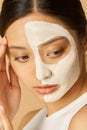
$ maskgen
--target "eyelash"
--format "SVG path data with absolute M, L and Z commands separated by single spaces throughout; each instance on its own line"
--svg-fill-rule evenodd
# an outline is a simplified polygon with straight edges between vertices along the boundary
M 49 53 L 46 55 L 50 57 L 50 58 L 54 58 L 60 56 L 64 51 L 64 49 L 59 49 L 61 50 L 57 50 Z
M 55 58 L 61 55 L 64 51 L 64 49 L 59 49 L 61 50 L 57 50 L 49 53 L 46 55 L 51 58 Z M 19 62 L 24 63 L 28 61 L 29 61 L 29 56 L 25 55 L 23 56 L 15 57 L 14 60 Z
M 14 60 L 22 63 L 27 62 L 29 59 L 29 57 L 25 55 L 26 56 L 23 56 L 15 57 Z

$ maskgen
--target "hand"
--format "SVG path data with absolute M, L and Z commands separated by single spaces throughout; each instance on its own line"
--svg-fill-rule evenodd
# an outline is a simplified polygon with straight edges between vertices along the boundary
M 4 106 L 6 113 L 9 119 L 12 120 L 18 109 L 20 101 L 21 94 L 21 90 L 19 84 L 18 79 L 16 75 L 11 66 L 10 64 L 9 69 L 9 74 L 10 80 L 8 80 L 8 78 L 6 70 L 6 66 L 5 57 L 7 46 L 7 41 L 5 37 L 3 39 L 0 35 L 0 103 L 3 107 Z
M 3 106 L 0 106 L 0 130 L 13 130 L 13 129 L 12 125 L 5 112 L 5 110 Z

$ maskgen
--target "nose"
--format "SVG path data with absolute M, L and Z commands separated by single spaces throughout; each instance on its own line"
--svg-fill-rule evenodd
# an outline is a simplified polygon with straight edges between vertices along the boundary
M 41 81 L 47 79 L 51 77 L 52 73 L 51 72 L 42 61 L 36 61 L 36 75 L 37 79 Z

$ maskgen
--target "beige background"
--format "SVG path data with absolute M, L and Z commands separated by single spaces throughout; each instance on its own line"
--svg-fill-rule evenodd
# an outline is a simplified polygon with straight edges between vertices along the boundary
M 13 121 L 14 130 L 17 130 L 19 124 L 21 120 L 25 114 L 26 113 L 33 110 L 43 107 L 45 104 L 38 99 L 31 93 L 29 91 L 25 86 L 21 86 L 22 90 L 22 96 L 21 100 L 20 107 L 17 114 L 16 115 Z M 86 17 L 87 15 L 87 0 L 81 0 L 83 6 L 86 13 Z M 0 7 L 1 5 L 1 4 L 3 0 L 0 0 Z

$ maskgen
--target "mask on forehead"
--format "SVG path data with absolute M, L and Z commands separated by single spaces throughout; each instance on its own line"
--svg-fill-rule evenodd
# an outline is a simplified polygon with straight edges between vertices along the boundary
M 32 22 L 27 22 L 25 25 L 25 32 L 28 42 L 29 45 L 32 49 L 34 53 L 35 57 L 36 71 L 36 75 L 37 79 L 41 81 L 42 84 L 46 84 L 53 85 L 58 84 L 60 87 L 54 92 L 53 93 L 44 95 L 44 100 L 47 102 L 51 102 L 59 100 L 61 97 L 65 95 L 68 90 L 72 87 L 79 77 L 80 72 L 80 68 L 79 63 L 78 54 L 75 42 L 71 34 L 64 28 L 60 25 L 47 22 L 41 21 L 30 21 Z M 60 37 L 61 36 L 65 37 L 69 41 L 71 45 L 71 49 L 69 53 L 62 59 L 55 64 L 47 64 L 44 62 L 42 60 L 38 50 L 38 46 L 56 37 Z

